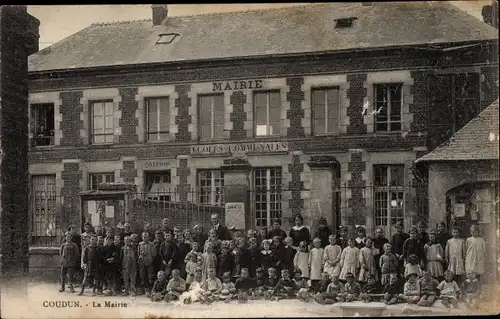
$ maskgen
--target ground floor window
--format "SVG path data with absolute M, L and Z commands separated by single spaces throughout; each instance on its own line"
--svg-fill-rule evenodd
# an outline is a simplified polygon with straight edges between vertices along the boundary
M 145 172 L 145 193 L 147 199 L 162 201 L 171 201 L 171 174 L 170 170 L 165 170 L 163 171 L 151 171 Z
M 103 183 L 114 183 L 115 181 L 115 173 L 113 172 L 107 172 L 103 173 L 93 173 L 89 174 L 89 189 L 92 190 L 97 190 L 99 185 Z
M 404 186 L 404 165 L 374 165 L 374 194 L 375 226 L 386 226 L 388 231 L 390 232 L 390 227 L 394 225 L 399 221 L 404 222 L 405 214 L 405 197 L 407 191 Z
M 281 167 L 274 167 L 272 168 L 258 168 L 254 170 L 253 175 L 255 191 L 254 195 L 255 213 L 255 226 L 260 227 L 270 227 L 272 219 L 282 219 L 282 213 L 281 201 L 282 195 L 282 171 Z
M 217 170 L 203 170 L 198 172 L 199 201 L 200 205 L 211 205 L 220 206 L 224 204 L 224 175 L 223 171 Z
M 31 226 L 32 232 L 32 246 L 49 246 L 58 245 L 56 233 L 56 174 L 51 175 L 34 175 L 31 177 L 32 187 L 32 222 Z

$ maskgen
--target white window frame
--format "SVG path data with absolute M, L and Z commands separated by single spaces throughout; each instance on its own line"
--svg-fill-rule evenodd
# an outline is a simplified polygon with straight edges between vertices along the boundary
M 34 147 L 43 147 L 54 146 L 55 124 L 55 103 L 32 103 L 29 105 L 30 109 L 30 136 L 33 140 Z M 38 128 L 42 124 L 45 126 L 46 130 L 49 130 L 47 125 L 47 121 L 48 117 L 47 114 L 43 117 L 45 118 L 45 123 L 39 123 L 38 120 L 38 115 L 41 111 L 39 110 L 44 110 L 45 114 L 47 112 L 47 108 L 52 108 L 52 118 L 53 126 L 50 130 L 52 134 L 49 137 L 49 145 L 37 145 L 36 141 L 37 141 Z
M 31 230 L 30 234 L 31 238 L 36 237 L 51 237 L 51 235 L 47 233 L 48 227 L 45 227 L 45 231 L 39 227 L 42 226 L 40 225 L 53 223 L 54 231 L 57 231 L 56 200 L 57 202 L 56 185 L 56 174 L 39 174 L 35 175 L 31 175 L 31 191 L 32 195 L 31 220 Z M 43 184 L 43 190 L 39 190 L 37 186 L 37 179 L 44 179 Z M 43 209 L 44 213 L 37 213 L 38 209 Z
M 152 142 L 169 141 L 171 112 L 170 111 L 170 101 L 169 96 L 162 96 L 158 97 L 149 97 L 145 98 L 146 114 L 145 119 L 146 117 L 146 139 L 148 142 Z M 149 125 L 150 109 L 152 105 L 151 101 L 156 101 L 156 111 L 155 111 L 157 119 L 157 131 L 155 132 L 150 131 Z M 167 100 L 167 105 L 166 110 L 168 113 L 167 131 L 162 131 L 161 108 L 161 100 Z M 166 138 L 165 139 L 161 139 L 162 134 L 165 134 Z M 155 136 L 156 133 L 156 139 L 151 139 L 152 136 Z
M 100 172 L 98 173 L 89 173 L 88 176 L 88 189 L 91 190 L 97 190 L 98 185 L 104 183 L 108 183 L 107 180 L 107 177 L 112 176 L 112 181 L 110 182 L 109 183 L 114 183 L 115 181 L 115 173 L 113 172 Z M 93 177 L 99 177 L 100 181 L 100 182 L 95 185 L 97 187 L 93 188 Z
M 216 96 L 221 97 L 223 102 L 222 108 L 224 109 L 224 93 L 220 94 L 204 94 L 198 96 L 198 128 L 200 133 L 199 136 L 199 140 L 204 141 L 212 140 L 217 139 L 222 139 L 223 135 L 219 136 L 215 136 L 215 131 L 216 132 L 215 128 L 217 123 L 215 121 L 216 108 L 215 99 Z M 208 138 L 203 137 L 201 127 L 202 127 L 201 114 L 201 110 L 202 104 L 200 100 L 204 98 L 210 98 L 210 122 L 211 130 L 210 137 Z M 219 123 L 223 125 L 225 123 Z
M 266 209 L 265 211 L 266 217 L 262 219 L 262 215 L 258 219 L 256 214 L 253 221 L 256 227 L 269 227 L 272 225 L 271 221 L 276 218 L 282 220 L 283 216 L 282 200 L 283 192 L 282 188 L 283 178 L 283 172 L 282 167 L 267 167 L 255 168 L 253 171 L 253 177 L 254 193 L 253 200 L 254 210 L 257 214 L 257 195 L 263 192 L 257 192 L 257 185 L 256 181 L 257 177 L 256 170 L 264 170 L 266 175 L 265 177 L 266 181 L 265 189 L 266 188 L 265 194 L 266 196 Z M 276 170 L 280 172 L 280 183 L 274 186 L 276 190 L 278 188 L 280 192 L 272 191 L 271 178 L 271 170 Z M 271 195 L 276 195 L 274 203 L 280 207 L 278 213 L 280 217 L 272 216 L 272 214 L 275 213 L 271 208 L 272 201 L 271 200 Z M 266 225 L 259 224 L 257 220 L 266 220 Z M 279 195 L 278 201 L 276 199 Z
M 408 190 L 404 183 L 405 177 L 405 169 L 404 164 L 382 164 L 380 165 L 374 165 L 373 172 L 374 170 L 374 180 L 373 184 L 374 188 L 374 214 L 375 226 L 380 226 L 387 227 L 388 233 L 391 233 L 392 226 L 398 221 L 400 220 L 404 222 L 406 215 L 406 197 L 408 193 Z M 390 167 L 398 167 L 402 169 L 402 185 L 390 185 L 392 171 Z M 376 167 L 384 167 L 386 170 L 387 185 L 377 185 L 375 173 Z M 393 201 L 397 201 L 394 210 L 398 209 L 402 210 L 401 217 L 393 217 L 393 206 Z M 385 202 L 384 209 L 379 211 L 377 208 L 377 202 Z M 381 200 L 377 200 L 378 194 L 384 194 Z M 384 211 L 385 211 L 383 216 L 377 213 Z M 385 220 L 384 223 L 380 223 L 379 220 Z M 394 200 L 393 196 L 394 194 L 396 198 Z M 399 197 L 402 193 L 402 198 Z
M 311 88 L 311 104 L 313 115 L 312 119 L 313 123 L 312 127 L 314 135 L 325 135 L 338 134 L 340 123 L 340 113 L 341 91 L 339 86 L 329 86 L 327 87 L 319 87 Z M 315 123 L 315 104 L 313 99 L 315 91 L 322 91 L 324 95 L 325 105 L 324 103 L 325 119 L 325 124 L 323 132 L 318 132 Z M 330 113 L 335 113 L 332 109 L 336 106 L 340 107 L 337 111 L 337 118 L 331 120 L 337 121 L 336 126 L 333 131 L 328 131 L 328 126 L 330 118 Z M 330 105 L 328 98 L 328 90 L 338 90 L 338 97 L 337 104 Z
M 91 116 L 91 140 L 92 144 L 112 144 L 114 141 L 114 131 L 115 127 L 114 110 L 114 100 L 96 100 L 90 102 Z M 103 123 L 103 128 L 96 133 L 95 125 L 93 120 L 100 117 L 102 117 Z M 111 117 L 112 123 L 112 133 L 106 133 L 106 119 Z M 98 104 L 102 104 L 102 115 L 96 116 L 95 112 L 95 108 Z M 112 110 L 111 114 L 106 114 L 106 107 L 108 103 L 112 105 Z M 105 142 L 96 142 L 96 136 L 105 136 Z M 111 136 L 111 141 L 107 141 L 107 137 Z
M 224 206 L 225 202 L 224 193 L 225 192 L 224 185 L 224 171 L 215 169 L 217 170 L 199 170 L 197 173 L 197 178 L 199 194 L 198 199 L 200 205 Z M 202 186 L 202 179 L 210 182 L 210 186 Z M 209 200 L 205 201 L 204 197 L 208 196 L 204 190 L 209 190 Z M 211 177 L 207 178 L 201 175 L 209 173 Z M 217 195 L 219 196 L 217 199 Z
M 281 134 L 282 123 L 281 122 L 281 116 L 279 122 L 280 125 L 277 132 L 271 132 L 270 117 L 270 94 L 277 94 L 281 98 L 280 94 L 281 94 L 280 90 L 267 90 L 265 91 L 254 91 L 252 96 L 253 100 L 254 120 L 254 128 L 256 137 L 262 137 L 277 136 Z M 257 94 L 266 94 L 266 134 L 259 134 L 258 129 L 259 124 L 257 122 L 256 109 L 257 111 L 256 98 Z M 282 105 L 281 104 L 281 99 L 279 109 L 281 112 Z
M 374 127 L 376 132 L 401 132 L 403 129 L 403 106 L 404 102 L 403 97 L 404 99 L 403 91 L 404 83 L 375 83 L 374 86 L 374 104 L 373 110 L 375 118 L 374 120 L 375 124 Z M 384 98 L 386 102 L 387 121 L 379 121 L 378 118 L 377 102 L 378 104 L 377 88 L 380 86 L 387 86 L 387 94 Z M 389 88 L 392 86 L 399 86 L 400 90 L 400 121 L 395 121 L 391 120 L 392 102 L 392 96 Z M 377 130 L 377 124 L 380 124 L 383 123 L 387 125 L 387 130 Z M 392 124 L 399 124 L 400 128 L 397 130 L 392 130 L 391 127 Z

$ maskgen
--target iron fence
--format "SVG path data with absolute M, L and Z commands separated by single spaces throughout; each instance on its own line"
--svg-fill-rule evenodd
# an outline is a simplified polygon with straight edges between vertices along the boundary
M 378 187 L 374 185 L 352 185 L 348 183 L 341 183 L 332 189 L 331 196 L 322 197 L 314 196 L 314 191 L 306 189 L 292 189 L 279 186 L 271 188 L 255 188 L 247 191 L 245 202 L 248 207 L 245 222 L 246 228 L 267 228 L 272 226 L 272 219 L 281 219 L 286 229 L 293 224 L 292 216 L 296 213 L 303 213 L 306 226 L 316 229 L 318 217 L 326 216 L 328 224 L 336 229 L 341 223 L 352 225 L 365 225 L 369 218 L 374 227 L 384 227 L 388 236 L 392 231 L 392 225 L 398 221 L 407 221 L 406 225 L 427 219 L 428 199 L 426 188 L 419 185 L 396 185 L 388 187 Z M 225 205 L 224 186 L 210 192 L 204 190 L 183 189 L 179 187 L 175 189 L 156 193 L 130 192 L 127 201 L 113 199 L 97 201 L 95 206 L 99 215 L 99 223 L 104 226 L 114 226 L 128 220 L 135 231 L 139 231 L 146 222 L 150 222 L 153 228 L 159 227 L 165 217 L 169 220 L 169 224 L 185 228 L 189 228 L 197 224 L 202 226 L 207 230 L 210 226 L 210 216 L 214 213 L 220 214 L 221 220 L 225 220 Z M 30 195 L 31 239 L 31 246 L 56 246 L 61 244 L 67 226 L 71 224 L 81 228 L 83 222 L 93 222 L 87 202 L 81 204 L 79 196 L 75 194 L 62 196 L 53 192 L 34 192 Z M 113 206 L 112 215 L 107 214 L 106 206 Z

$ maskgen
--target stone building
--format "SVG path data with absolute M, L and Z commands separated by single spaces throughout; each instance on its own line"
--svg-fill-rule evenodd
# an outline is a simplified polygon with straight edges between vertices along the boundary
M 325 216 L 330 226 L 365 224 L 370 234 L 375 226 L 385 227 L 389 236 L 394 222 L 402 219 L 408 226 L 417 220 L 428 220 L 426 174 L 413 166 L 414 161 L 442 143 L 497 98 L 497 31 L 490 26 L 447 3 L 413 3 L 333 4 L 310 5 L 278 9 L 170 17 L 165 5 L 154 5 L 152 20 L 94 24 L 30 57 L 29 66 L 31 147 L 29 156 L 33 203 L 32 212 L 33 246 L 55 245 L 53 230 L 61 230 L 69 224 L 81 225 L 89 216 L 80 206 L 78 194 L 103 182 L 122 182 L 136 184 L 138 199 L 152 198 L 184 207 L 231 207 L 225 210 L 226 224 L 240 228 L 268 227 L 272 218 L 281 218 L 285 230 L 292 226 L 294 213 L 303 213 L 306 226 L 314 228 L 317 217 Z M 186 226 L 197 220 L 187 210 L 172 217 L 179 223 Z
M 29 237 L 29 216 L 28 203 L 26 196 L 29 191 L 28 158 L 28 88 L 27 84 L 28 70 L 28 56 L 38 51 L 38 35 L 39 21 L 27 13 L 27 6 L 0 5 L 0 12 L 0 266 L 2 275 L 9 276 L 27 271 L 28 267 Z

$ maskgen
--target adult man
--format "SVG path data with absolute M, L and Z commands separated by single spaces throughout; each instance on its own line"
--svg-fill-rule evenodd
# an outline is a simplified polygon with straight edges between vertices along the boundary
M 219 240 L 231 240 L 231 236 L 229 230 L 226 226 L 220 224 L 218 214 L 212 214 L 211 218 L 212 228 L 216 230 L 218 237 Z
M 122 241 L 122 242 L 124 241 L 124 237 L 131 236 L 132 232 L 131 225 L 129 222 L 125 222 L 123 226 L 123 232 L 121 233 Z

